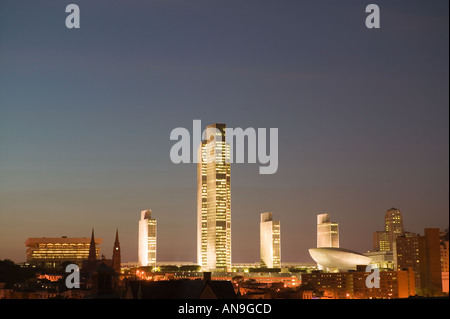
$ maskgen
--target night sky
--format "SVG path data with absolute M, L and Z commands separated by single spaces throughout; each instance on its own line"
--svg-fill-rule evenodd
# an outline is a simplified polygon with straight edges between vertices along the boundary
M 332 221 L 339 222 L 341 247 L 361 252 L 372 250 L 372 232 L 383 229 L 385 211 L 393 206 L 401 210 L 406 230 L 422 234 L 425 227 L 448 228 L 449 220 L 449 6 L 448 0 L 418 1 L 266 1 L 262 0 L 124 1 L 7 1 L 0 3 L 0 259 L 25 260 L 25 240 L 29 237 L 89 237 L 94 226 L 96 236 L 104 238 L 101 253 L 111 259 L 116 226 L 119 230 L 123 262 L 137 261 L 138 222 L 141 210 L 150 209 L 158 222 L 158 261 L 196 261 L 197 185 L 196 164 L 172 164 L 169 153 L 174 142 L 169 139 L 171 129 L 182 126 L 192 131 L 192 120 L 201 119 L 203 127 L 216 122 L 226 123 L 228 127 L 279 128 L 279 167 L 275 175 L 258 175 L 259 164 L 232 164 L 231 171 L 232 263 L 259 261 L 259 214 L 270 210 L 281 223 L 282 262 L 313 262 L 307 251 L 316 245 L 316 213 L 329 212 Z M 381 10 L 381 29 L 367 29 L 365 8 L 368 3 L 377 3 Z M 81 12 L 81 29 L 67 29 L 65 7 L 71 3 L 79 4 Z

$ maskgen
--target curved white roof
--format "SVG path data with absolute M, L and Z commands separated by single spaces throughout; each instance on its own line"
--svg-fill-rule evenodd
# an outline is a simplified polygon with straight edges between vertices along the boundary
M 320 265 L 324 267 L 334 269 L 338 269 L 343 271 L 347 270 L 356 269 L 356 265 L 368 265 L 372 260 L 371 258 L 356 252 L 347 249 L 339 248 L 310 248 L 309 252 L 312 258 Z

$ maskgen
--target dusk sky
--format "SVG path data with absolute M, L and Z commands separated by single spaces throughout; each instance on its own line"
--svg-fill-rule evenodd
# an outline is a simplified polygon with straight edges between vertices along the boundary
M 259 164 L 231 164 L 232 263 L 259 261 L 259 213 L 270 211 L 281 224 L 282 261 L 313 263 L 307 250 L 316 246 L 316 214 L 327 212 L 340 228 L 340 247 L 362 252 L 372 250 L 372 232 L 383 229 L 385 211 L 393 206 L 401 210 L 406 230 L 422 234 L 425 227 L 448 228 L 449 220 L 449 6 L 448 0 L 418 1 L 321 1 L 211 0 L 83 1 L 7 1 L 0 2 L 0 258 L 21 262 L 26 260 L 25 240 L 30 237 L 89 237 L 93 227 L 97 237 L 103 238 L 101 253 L 111 259 L 115 232 L 118 226 L 123 262 L 137 261 L 138 225 L 141 210 L 150 209 L 158 222 L 158 261 L 196 261 L 197 203 L 197 164 L 172 164 L 168 153 L 175 142 L 168 139 L 173 128 L 184 127 L 192 132 L 192 120 L 201 119 L 203 127 L 216 122 L 226 123 L 228 127 L 279 128 L 279 162 L 277 174 L 259 175 Z M 377 3 L 381 11 L 381 29 L 367 29 L 365 8 L 368 3 Z M 81 29 L 66 29 L 66 6 L 71 3 L 79 5 L 81 13 Z

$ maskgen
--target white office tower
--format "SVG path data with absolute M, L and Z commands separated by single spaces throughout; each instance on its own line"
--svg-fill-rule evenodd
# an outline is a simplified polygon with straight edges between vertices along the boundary
M 329 214 L 317 214 L 317 248 L 339 248 L 339 234 L 338 223 L 331 222 L 330 219 Z M 318 264 L 318 269 L 321 270 L 324 268 Z
M 230 179 L 230 146 L 225 140 L 225 133 L 226 125 L 217 123 L 207 127 L 206 132 L 206 137 L 201 143 L 199 150 L 198 175 L 197 220 L 198 224 L 197 231 L 197 260 L 203 271 L 231 271 L 231 202 Z
M 157 223 L 156 219 L 151 219 L 151 210 L 145 210 L 141 212 L 141 218 L 139 221 L 139 230 L 138 253 L 139 266 L 149 266 L 156 267 L 156 257 L 157 235 Z
M 280 232 L 280 221 L 273 221 L 272 214 L 271 212 L 261 213 L 260 232 L 260 262 L 262 268 L 281 268 L 281 255 Z
M 325 247 L 330 248 L 339 248 L 339 236 L 338 223 L 330 222 L 329 214 L 319 214 L 317 217 L 317 248 Z

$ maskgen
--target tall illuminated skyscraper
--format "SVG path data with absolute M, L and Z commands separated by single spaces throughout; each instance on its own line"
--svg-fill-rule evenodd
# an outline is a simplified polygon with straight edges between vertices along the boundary
M 197 233 L 197 261 L 203 270 L 212 271 L 231 271 L 231 200 L 230 177 L 230 147 L 225 140 L 225 124 L 214 124 L 207 127 L 205 131 L 206 135 L 199 148 L 198 172 L 197 215 L 198 226 Z
M 273 221 L 272 214 L 271 212 L 261 213 L 260 232 L 260 257 L 261 267 L 274 268 L 281 268 L 281 256 L 280 233 L 280 221 Z
M 338 223 L 332 222 L 330 220 L 329 214 L 318 214 L 317 219 L 317 248 L 326 247 L 339 248 L 339 234 Z
M 156 258 L 157 236 L 157 220 L 151 218 L 151 210 L 145 210 L 141 212 L 141 218 L 139 221 L 139 228 L 138 251 L 138 258 L 140 266 L 149 266 L 156 267 Z
M 401 235 L 404 234 L 404 230 L 402 216 L 399 210 L 395 208 L 390 208 L 392 209 L 387 210 L 385 216 L 385 224 L 384 231 L 378 231 L 373 234 L 373 245 L 375 251 L 394 251 L 395 249 L 396 238 Z
M 391 245 L 391 250 L 393 249 L 392 246 L 398 236 L 400 236 L 404 231 L 402 216 L 399 210 L 395 208 L 388 209 L 385 215 L 385 229 L 389 234 L 389 241 Z

